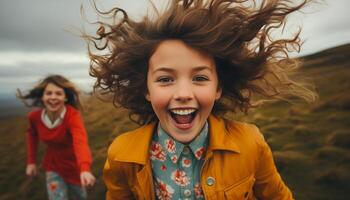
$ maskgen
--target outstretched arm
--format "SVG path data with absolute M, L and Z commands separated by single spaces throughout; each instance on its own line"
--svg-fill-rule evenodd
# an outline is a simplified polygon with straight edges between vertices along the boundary
M 30 177 L 34 177 L 38 174 L 36 164 L 36 157 L 38 146 L 38 135 L 34 127 L 34 123 L 30 116 L 31 115 L 28 116 L 29 126 L 27 130 L 27 160 L 26 175 Z
M 91 172 L 90 171 L 90 167 L 92 162 L 92 158 L 88 143 L 88 140 L 86 130 L 84 126 L 83 121 L 79 112 L 74 112 L 71 117 L 70 120 L 70 131 L 72 136 L 74 152 L 77 159 L 77 163 L 79 167 L 81 173 L 80 174 L 81 185 L 85 187 L 86 186 L 93 186 L 95 182 L 95 178 Z

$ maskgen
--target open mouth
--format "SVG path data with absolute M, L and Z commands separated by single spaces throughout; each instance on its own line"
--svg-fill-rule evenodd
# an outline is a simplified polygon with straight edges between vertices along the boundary
M 171 117 L 173 118 L 176 123 L 181 124 L 190 124 L 192 122 L 196 115 L 197 111 L 196 109 L 173 109 L 171 110 L 170 111 Z
M 58 105 L 59 107 L 59 103 L 55 103 L 49 102 L 46 104 L 52 108 L 56 108 Z
M 59 104 L 55 103 L 51 103 L 47 104 L 50 105 L 51 107 L 55 107 Z

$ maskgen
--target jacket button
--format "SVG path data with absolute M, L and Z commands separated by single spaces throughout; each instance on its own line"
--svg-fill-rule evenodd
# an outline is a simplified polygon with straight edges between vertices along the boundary
M 184 155 L 188 155 L 190 152 L 190 148 L 187 146 L 186 145 L 183 149 L 183 153 Z
M 211 186 L 215 184 L 215 179 L 214 178 L 209 176 L 209 178 L 208 176 L 206 182 L 208 186 Z

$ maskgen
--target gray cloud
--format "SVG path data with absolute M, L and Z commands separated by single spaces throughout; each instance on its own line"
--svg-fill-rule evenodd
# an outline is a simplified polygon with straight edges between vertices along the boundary
M 41 51 L 48 50 L 84 50 L 84 43 L 81 39 L 64 30 L 67 29 L 72 29 L 72 27 L 80 28 L 80 5 L 82 1 L 72 0 L 74 1 L 64 0 L 57 1 L 39 0 L 4 0 L 0 2 L 0 25 L 1 23 L 0 35 L 1 49 L 16 50 L 20 49 L 28 51 L 37 50 Z

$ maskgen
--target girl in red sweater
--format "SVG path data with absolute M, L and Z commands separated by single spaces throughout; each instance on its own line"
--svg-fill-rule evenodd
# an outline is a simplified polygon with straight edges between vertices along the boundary
M 36 107 L 41 107 L 32 111 L 28 114 L 29 126 L 27 133 L 27 163 L 26 172 L 27 176 L 32 177 L 36 176 L 38 172 L 36 164 L 36 157 L 38 142 L 41 141 L 46 144 L 46 152 L 42 164 L 46 174 L 47 187 L 49 199 L 68 199 L 68 196 L 78 199 L 86 199 L 87 195 L 85 187 L 94 185 L 96 179 L 90 171 L 90 167 L 92 162 L 91 153 L 88 144 L 87 135 L 79 109 L 81 106 L 77 90 L 71 82 L 62 76 L 58 75 L 52 75 L 45 78 L 26 94 L 23 96 L 19 90 L 18 97 L 22 99 L 27 106 Z M 30 104 L 26 101 L 30 99 Z

